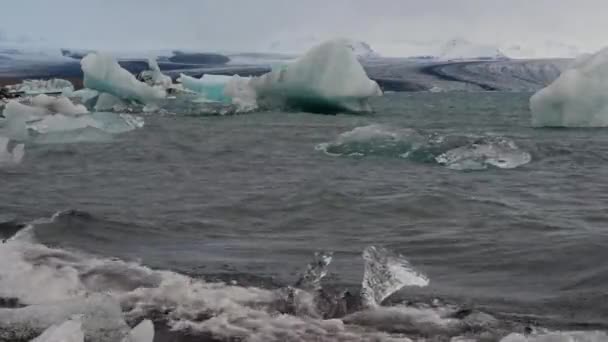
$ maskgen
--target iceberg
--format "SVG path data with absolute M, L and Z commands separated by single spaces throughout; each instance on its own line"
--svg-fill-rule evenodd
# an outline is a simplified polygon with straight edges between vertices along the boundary
M 62 95 L 74 100 L 77 100 L 78 103 L 82 104 L 88 108 L 92 108 L 96 102 L 98 97 L 101 96 L 99 92 L 95 90 L 85 88 L 67 94 L 65 93 Z
M 84 75 L 84 87 L 111 94 L 124 100 L 136 101 L 142 103 L 148 103 L 157 101 L 166 98 L 166 90 L 156 87 L 152 87 L 144 83 L 137 80 L 135 76 L 120 66 L 114 58 L 108 55 L 99 53 L 91 53 L 81 60 L 81 64 Z
M 333 113 L 341 111 L 352 112 L 371 112 L 368 100 L 373 97 L 382 95 L 382 91 L 376 82 L 369 79 L 358 59 L 351 42 L 344 39 L 337 39 L 320 44 L 292 63 L 279 65 L 273 71 L 259 77 L 247 78 L 237 76 L 205 75 L 199 79 L 182 74 L 178 80 L 185 89 L 204 95 L 206 100 L 234 104 L 242 111 L 252 110 L 261 105 L 267 107 L 281 106 L 321 113 Z
M 172 80 L 170 76 L 164 75 L 161 71 L 156 59 L 152 57 L 148 59 L 149 70 L 146 70 L 141 73 L 140 74 L 144 81 L 146 83 L 152 86 L 157 86 L 163 89 L 169 89 L 172 85 Z
M 551 84 L 534 94 L 530 100 L 530 107 L 532 115 L 532 126 L 537 127 L 608 127 L 608 47 L 594 54 L 581 56 Z
M 404 287 L 409 286 L 425 287 L 429 284 L 429 280 L 427 276 L 415 270 L 411 264 L 401 255 L 382 247 L 368 246 L 363 253 L 363 258 L 365 263 L 361 294 L 362 303 L 365 307 L 372 308 L 380 305 L 387 298 Z
M 38 121 L 29 124 L 28 128 L 33 130 L 40 134 L 45 134 L 62 132 L 88 128 L 95 128 L 111 134 L 118 134 L 127 132 L 139 128 L 143 127 L 144 123 L 142 118 L 137 117 L 127 114 L 120 114 L 104 112 L 97 112 L 90 115 L 84 115 L 76 117 L 67 116 L 60 114 L 50 115 Z
M 482 170 L 486 169 L 490 166 L 503 169 L 512 169 L 529 163 L 533 157 L 527 152 L 522 150 L 510 139 L 499 137 L 489 137 L 487 138 L 480 138 L 479 140 L 469 144 L 451 149 L 439 155 L 435 158 L 437 163 L 451 169 L 464 171 Z
M 12 151 L 9 150 L 9 139 L 0 135 L 0 167 L 13 166 L 19 164 L 22 160 L 25 152 L 23 144 L 18 144 L 13 147 Z
M 50 79 L 48 80 L 25 80 L 19 84 L 7 86 L 6 89 L 8 89 L 9 93 L 14 93 L 26 95 L 30 96 L 42 94 L 55 94 L 68 93 L 74 91 L 74 87 L 71 82 L 63 79 Z
M 125 103 L 120 99 L 113 95 L 107 93 L 103 93 L 98 96 L 96 102 L 94 106 L 95 111 L 120 111 L 126 108 Z
M 50 114 L 51 114 L 47 109 L 43 108 L 33 107 L 22 104 L 16 101 L 10 101 L 5 107 L 2 114 L 5 117 L 0 128 L 0 133 L 9 138 L 14 140 L 23 141 L 28 139 L 27 123 L 31 121 L 38 120 Z
M 46 330 L 39 336 L 31 341 L 32 342 L 84 342 L 84 334 L 82 330 L 82 323 L 80 317 L 69 320 L 59 325 L 54 325 L 50 327 Z
M 233 99 L 228 95 L 224 92 L 232 78 L 232 76 L 214 75 L 205 74 L 199 79 L 183 74 L 180 74 L 178 80 L 182 85 L 186 89 L 204 96 L 206 100 L 218 102 L 225 102 L 230 103 Z
M 67 97 L 63 96 L 56 97 L 52 97 L 42 94 L 35 97 L 31 100 L 32 105 L 40 108 L 44 108 L 54 113 L 59 113 L 67 115 L 76 115 L 89 113 L 88 112 L 87 108 L 83 105 L 80 104 L 76 105 L 71 102 Z
M 131 330 L 128 335 L 122 342 L 152 342 L 154 338 L 154 325 L 149 319 L 144 320 Z
M 368 100 L 373 97 L 382 95 L 382 91 L 376 82 L 369 79 L 348 41 L 343 39 L 337 39 L 320 44 L 312 49 L 292 63 L 283 66 L 257 78 L 253 78 L 250 83 L 257 95 L 258 101 L 273 103 L 315 112 L 335 112 L 339 111 L 356 112 L 371 112 Z

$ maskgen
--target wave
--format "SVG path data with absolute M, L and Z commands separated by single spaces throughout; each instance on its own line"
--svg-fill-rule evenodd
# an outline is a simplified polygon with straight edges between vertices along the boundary
M 506 137 L 491 135 L 444 135 L 437 133 L 429 133 L 407 128 L 394 128 L 382 125 L 375 124 L 366 126 L 358 127 L 350 131 L 340 134 L 335 141 L 319 144 L 316 148 L 332 156 L 365 157 L 375 156 L 380 157 L 401 158 L 417 162 L 438 164 L 454 170 L 483 170 L 491 167 L 495 168 L 508 169 L 516 168 L 529 163 L 532 158 L 531 154 L 519 148 L 514 141 Z
M 94 216 L 85 212 L 69 210 L 30 223 L 0 245 L 0 301 L 9 304 L 0 309 L 0 340 L 30 340 L 40 335 L 62 332 L 77 335 L 80 328 L 87 341 L 120 341 L 129 335 L 145 336 L 141 341 L 150 341 L 152 322 L 140 323 L 148 319 L 153 322 L 155 332 L 168 340 L 186 340 L 193 338 L 217 341 L 407 341 L 425 339 L 461 341 L 498 340 L 510 334 L 505 341 L 516 341 L 513 336 L 525 336 L 530 341 L 540 341 L 532 337 L 548 331 L 518 322 L 495 318 L 490 314 L 433 300 L 429 303 L 399 303 L 389 306 L 383 304 L 388 297 L 407 286 L 426 286 L 429 280 L 400 255 L 378 246 L 370 246 L 363 251 L 365 273 L 360 295 L 346 291 L 336 295 L 328 292 L 322 283 L 333 258 L 332 252 L 318 252 L 295 284 L 273 289 L 250 286 L 233 281 L 227 283 L 209 281 L 166 270 L 155 270 L 138 263 L 94 256 L 81 252 L 49 247 L 38 242 L 35 234 L 52 224 L 73 220 L 84 223 L 95 220 Z M 599 341 L 607 336 L 600 332 L 584 332 L 574 336 L 583 336 L 589 341 Z M 358 300 L 361 305 L 349 305 Z

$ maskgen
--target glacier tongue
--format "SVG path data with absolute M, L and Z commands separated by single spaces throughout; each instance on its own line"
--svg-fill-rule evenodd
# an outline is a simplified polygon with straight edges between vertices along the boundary
M 91 89 L 111 94 L 124 100 L 136 101 L 142 103 L 149 103 L 164 99 L 167 96 L 165 90 L 158 87 L 152 87 L 144 83 L 139 81 L 129 72 L 121 67 L 112 56 L 99 53 L 91 53 L 82 59 L 81 64 L 84 75 L 84 86 Z
M 550 85 L 534 94 L 530 100 L 530 107 L 532 114 L 532 125 L 536 127 L 608 127 L 608 47 L 592 55 L 585 55 L 580 57 Z

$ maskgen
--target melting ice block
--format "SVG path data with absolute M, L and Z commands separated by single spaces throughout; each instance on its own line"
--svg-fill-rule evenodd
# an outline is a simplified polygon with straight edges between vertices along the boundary
M 534 94 L 529 101 L 532 114 L 532 125 L 538 127 L 608 127 L 608 47 L 592 55 L 587 55 L 579 58 L 550 85 Z
M 385 248 L 373 246 L 368 246 L 363 253 L 363 258 L 365 262 L 361 294 L 363 305 L 367 307 L 375 307 L 381 304 L 384 300 L 397 291 L 406 286 L 413 286 L 424 287 L 429 284 L 429 279 L 424 275 L 415 270 L 409 262 L 402 256 L 392 252 Z
M 165 90 L 160 88 L 150 86 L 137 80 L 134 75 L 121 67 L 112 56 L 99 53 L 91 53 L 81 60 L 81 64 L 84 75 L 84 83 L 85 87 L 99 91 L 108 93 L 125 100 L 131 100 L 143 103 L 147 103 L 156 101 L 165 98 L 166 94 Z
M 368 100 L 373 97 L 382 95 L 382 91 L 376 82 L 369 79 L 365 71 L 357 59 L 347 40 L 338 39 L 323 43 L 313 48 L 294 62 L 283 66 L 261 77 L 252 79 L 251 84 L 258 97 L 258 101 L 263 100 L 281 103 L 288 106 L 319 112 L 337 111 L 364 112 L 371 111 Z

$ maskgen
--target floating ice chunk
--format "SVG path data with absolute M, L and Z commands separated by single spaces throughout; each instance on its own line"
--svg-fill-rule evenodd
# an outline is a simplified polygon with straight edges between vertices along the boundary
M 68 98 L 63 96 L 57 97 L 51 97 L 44 94 L 40 94 L 32 99 L 32 105 L 41 108 L 45 108 L 53 113 L 59 113 L 67 115 L 76 115 L 80 114 L 89 113 L 85 106 L 80 104 L 78 105 L 73 104 Z
M 142 72 L 142 76 L 146 80 L 150 80 L 146 82 L 153 86 L 158 86 L 164 89 L 167 89 L 172 86 L 172 78 L 162 73 L 158 64 L 155 58 L 151 57 L 148 60 L 149 70 Z
M 102 112 L 97 112 L 89 115 L 83 115 L 75 117 L 66 116 L 61 114 L 50 115 L 38 121 L 29 124 L 28 128 L 33 130 L 41 134 L 45 134 L 69 131 L 81 129 L 89 127 L 98 129 L 111 134 L 117 134 L 126 132 L 143 127 L 144 123 L 142 118 L 126 114 L 121 114 Z
M 329 252 L 315 252 L 313 261 L 307 265 L 307 269 L 298 280 L 295 285 L 297 287 L 306 290 L 321 290 L 321 280 L 326 276 L 328 271 L 327 269 L 333 258 L 333 253 Z
M 95 127 L 109 133 L 118 134 L 127 132 L 144 127 L 144 119 L 138 116 L 120 113 L 119 114 L 106 112 L 98 112 L 91 114 L 92 119 L 96 121 Z
M 82 323 L 80 316 L 65 322 L 60 325 L 54 325 L 45 330 L 42 335 L 41 335 L 30 342 L 84 342 L 84 334 L 82 330 Z
M 126 108 L 126 104 L 119 98 L 113 95 L 106 93 L 102 93 L 97 99 L 96 103 L 94 107 L 95 111 L 121 111 Z
M 119 65 L 111 56 L 99 53 L 91 53 L 81 60 L 81 64 L 84 75 L 84 85 L 88 88 L 111 94 L 125 100 L 131 100 L 143 103 L 153 102 L 165 98 L 166 92 L 162 89 L 150 86 L 137 80 L 133 75 Z
M 12 85 L 6 87 L 10 92 L 21 93 L 25 95 L 52 94 L 60 94 L 64 92 L 70 92 L 74 90 L 74 87 L 72 83 L 66 80 L 62 79 L 51 79 L 49 80 L 25 80 L 20 84 Z
M 263 99 L 272 102 L 278 102 L 285 105 L 319 112 L 336 111 L 365 112 L 372 110 L 367 100 L 373 97 L 383 95 L 377 83 L 368 78 L 347 40 L 339 39 L 323 43 L 313 48 L 294 62 L 284 66 L 258 78 L 252 79 L 251 83 L 258 96 L 258 102 Z
M 184 74 L 180 74 L 178 80 L 184 88 L 203 95 L 208 101 L 226 102 L 230 102 L 231 98 L 225 94 L 225 89 L 227 85 L 232 78 L 231 76 L 213 75 L 205 74 L 199 79 Z
M 416 271 L 404 257 L 381 247 L 369 246 L 363 251 L 363 258 L 365 263 L 361 293 L 362 304 L 367 307 L 374 307 L 380 305 L 384 300 L 397 291 L 406 286 L 416 286 L 423 287 L 429 285 L 429 279 L 424 275 Z
M 79 102 L 89 108 L 92 108 L 95 103 L 98 96 L 100 95 L 98 91 L 86 88 L 85 88 L 73 92 L 68 95 L 63 95 L 73 99 L 78 99 L 78 103 Z
M 551 84 L 533 95 L 530 100 L 530 106 L 532 114 L 532 125 L 536 127 L 608 127 L 608 47 L 592 55 L 587 55 L 580 57 Z
M 47 109 L 28 106 L 15 101 L 10 101 L 5 107 L 2 113 L 4 117 L 0 131 L 1 134 L 13 140 L 24 141 L 28 139 L 29 135 L 27 129 L 27 123 L 31 121 L 40 119 L 51 113 Z
M 137 326 L 130 331 L 128 336 L 122 342 L 153 342 L 154 336 L 154 326 L 151 321 L 146 319 L 138 324 Z
M 531 154 L 520 149 L 512 140 L 504 138 L 486 138 L 468 145 L 463 146 L 452 149 L 436 157 L 437 162 L 451 169 L 458 170 L 482 170 L 492 166 L 499 168 L 510 169 L 525 165 L 531 161 Z
M 254 89 L 251 87 L 250 82 L 251 78 L 247 77 L 241 77 L 235 74 L 227 83 L 224 89 L 224 94 L 232 99 L 232 103 L 237 107 L 238 111 L 243 112 L 253 111 L 258 108 L 257 99 L 257 95 Z
M 23 144 L 18 144 L 13 147 L 12 151 L 9 151 L 9 139 L 0 135 L 0 167 L 13 166 L 19 164 L 22 160 L 24 156 L 25 152 Z

